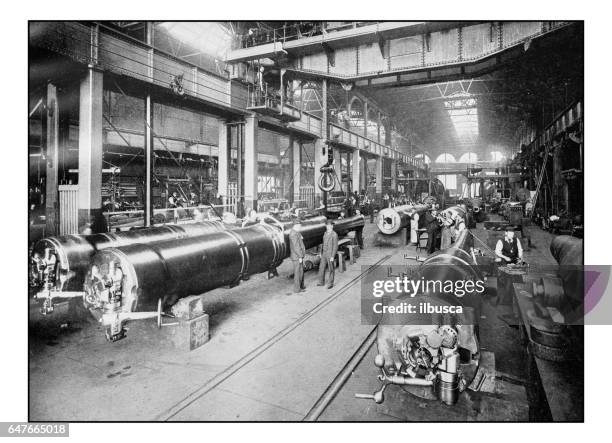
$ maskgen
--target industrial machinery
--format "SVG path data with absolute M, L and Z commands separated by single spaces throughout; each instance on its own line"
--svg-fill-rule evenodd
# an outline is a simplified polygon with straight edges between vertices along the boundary
M 583 328 L 578 326 L 584 323 L 585 301 L 583 255 L 583 240 L 569 236 L 558 236 L 551 242 L 550 251 L 559 264 L 556 277 L 548 275 L 530 275 L 531 288 L 526 289 L 532 293 L 532 297 L 528 300 L 529 306 L 526 310 L 528 321 L 525 326 L 529 328 L 530 349 L 533 354 L 542 359 L 553 361 L 565 361 L 576 358 L 576 349 L 581 349 L 583 341 Z
M 36 290 L 35 298 L 42 300 L 41 313 L 47 314 L 53 311 L 53 303 L 55 299 L 81 297 L 86 273 L 96 252 L 108 248 L 128 246 L 134 244 L 148 244 L 172 240 L 194 237 L 213 232 L 219 232 L 229 229 L 235 229 L 237 226 L 227 225 L 219 221 L 203 221 L 195 223 L 176 225 L 166 225 L 113 233 L 103 233 L 88 235 L 69 235 L 45 238 L 34 244 L 30 261 L 30 286 Z M 314 217 L 304 221 L 305 224 L 318 224 L 325 223 L 325 217 Z M 282 225 L 284 229 L 291 226 L 292 222 L 287 222 Z
M 447 208 L 440 212 L 440 216 L 443 216 L 448 218 L 455 219 L 459 217 L 463 219 L 466 225 L 466 227 L 470 227 L 472 223 L 472 217 L 466 205 L 459 205 L 451 206 Z
M 95 254 L 84 284 L 84 305 L 107 327 L 107 336 L 112 342 L 125 336 L 124 322 L 128 320 L 158 316 L 163 307 L 171 305 L 181 298 L 202 293 L 219 287 L 235 285 L 252 275 L 266 271 L 273 272 L 289 254 L 289 233 L 281 226 L 259 224 L 248 227 L 209 233 L 199 236 L 145 244 L 136 244 L 100 250 Z M 320 244 L 325 230 L 325 217 L 320 220 L 303 223 L 300 230 L 307 249 Z M 335 222 L 334 229 L 340 236 L 350 231 L 364 229 L 364 216 L 356 216 Z
M 403 205 L 400 206 L 382 209 L 378 214 L 376 221 L 379 231 L 384 234 L 389 235 L 395 234 L 402 229 L 410 226 L 410 221 L 417 215 L 423 214 L 429 207 L 428 205 Z
M 440 306 L 449 305 L 463 305 L 464 312 L 458 317 L 452 314 L 430 316 L 426 322 L 421 316 L 415 321 L 423 324 L 379 324 L 377 330 L 377 340 L 378 352 L 374 362 L 381 372 L 378 378 L 382 383 L 381 388 L 370 397 L 378 403 L 384 402 L 384 390 L 391 384 L 400 386 L 405 390 L 415 395 L 429 399 L 437 399 L 449 405 L 457 403 L 459 393 L 471 384 L 477 372 L 480 357 L 476 321 L 479 317 L 480 305 L 480 296 L 476 294 L 462 296 L 438 292 L 434 289 L 416 295 L 416 300 Z M 447 281 L 475 281 L 483 278 L 477 267 L 473 251 L 472 237 L 468 230 L 463 230 L 453 247 L 441 251 L 427 258 L 418 269 L 416 279 Z M 406 299 L 398 298 L 394 303 L 400 303 Z
M 68 235 L 44 238 L 35 244 L 32 251 L 30 263 L 30 286 L 39 290 L 35 297 L 44 301 L 40 311 L 45 314 L 53 311 L 53 298 L 68 298 L 81 296 L 86 273 L 93 257 L 96 252 L 108 248 L 126 246 L 134 244 L 146 244 L 169 240 L 174 240 L 201 235 L 206 233 L 222 231 L 226 229 L 224 224 L 218 221 L 205 221 L 197 223 L 176 225 L 169 225 L 112 233 L 103 233 L 88 235 Z

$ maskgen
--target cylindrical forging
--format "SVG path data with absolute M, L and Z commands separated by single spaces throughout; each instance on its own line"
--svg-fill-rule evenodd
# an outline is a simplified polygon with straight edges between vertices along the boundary
M 455 219 L 455 218 L 460 217 L 464 220 L 466 227 L 468 227 L 470 223 L 469 217 L 470 217 L 468 209 L 465 205 L 454 205 L 456 206 L 451 206 L 441 211 L 447 217 Z
M 428 205 L 403 205 L 395 207 L 382 209 L 377 216 L 377 225 L 380 232 L 387 235 L 391 235 L 410 225 L 410 221 L 415 214 L 422 214 L 428 209 Z
M 160 298 L 166 303 L 182 296 L 201 293 L 221 286 L 235 284 L 242 278 L 271 269 L 279 265 L 288 253 L 281 230 L 264 223 L 244 228 L 207 234 L 195 237 L 148 244 L 135 244 L 118 248 L 111 248 L 100 251 L 94 256 L 91 270 L 85 279 L 86 305 L 90 307 L 102 307 L 108 300 L 104 299 L 104 282 L 113 282 L 113 272 L 119 267 L 122 279 L 120 290 L 121 310 L 126 312 L 154 310 Z
M 136 244 L 115 248 L 104 249 L 95 254 L 90 270 L 85 279 L 85 303 L 88 308 L 102 308 L 110 301 L 108 287 L 119 287 L 119 292 L 112 295 L 113 299 L 121 299 L 121 311 L 127 312 L 155 310 L 159 299 L 168 304 L 188 295 L 199 294 L 220 287 L 237 283 L 243 278 L 276 268 L 290 254 L 288 234 L 275 225 L 258 224 L 249 227 L 206 234 L 200 236 L 146 244 Z M 318 220 L 304 221 L 300 230 L 307 248 L 320 244 L 325 230 L 325 217 Z M 337 221 L 333 227 L 338 233 L 363 228 L 364 220 L 362 215 Z M 120 281 L 113 281 L 116 275 L 120 275 Z
M 225 230 L 225 225 L 218 221 L 205 221 L 196 223 L 177 225 L 169 225 L 112 233 L 103 233 L 88 235 L 69 235 L 45 238 L 37 242 L 34 246 L 32 254 L 33 263 L 45 256 L 47 248 L 57 259 L 56 271 L 57 275 L 55 281 L 59 284 L 63 282 L 62 289 L 68 291 L 76 291 L 81 290 L 85 276 L 93 256 L 97 251 L 109 248 L 114 248 L 137 244 L 147 244 L 170 240 L 192 237 L 212 232 L 217 232 Z

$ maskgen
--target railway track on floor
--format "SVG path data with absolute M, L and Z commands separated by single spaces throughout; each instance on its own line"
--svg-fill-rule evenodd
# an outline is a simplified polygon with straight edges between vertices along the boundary
M 239 371 L 262 354 L 268 349 L 281 340 L 306 321 L 314 316 L 335 300 L 347 292 L 350 288 L 392 256 L 391 254 L 385 256 L 370 266 L 366 271 L 353 278 L 328 297 L 323 300 L 300 317 L 220 372 L 200 386 L 195 390 L 153 418 L 154 421 L 170 421 L 182 411 L 212 391 L 221 384 Z M 321 399 L 314 405 L 319 404 Z M 372 336 L 371 332 L 368 337 Z
M 369 333 L 361 343 L 356 350 L 323 393 L 304 418 L 303 421 L 316 421 L 325 411 L 333 401 L 358 366 L 376 341 L 376 334 L 377 326 L 374 326 Z

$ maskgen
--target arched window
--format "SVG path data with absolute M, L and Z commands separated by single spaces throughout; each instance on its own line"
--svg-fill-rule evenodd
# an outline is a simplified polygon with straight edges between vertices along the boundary
M 478 161 L 478 158 L 476 153 L 470 152 L 466 152 L 468 153 L 464 153 L 459 159 L 459 163 L 474 163 Z
M 494 161 L 501 161 L 505 159 L 505 155 L 502 152 L 498 151 L 492 151 L 491 154 L 491 160 Z
M 350 123 L 350 126 L 354 128 L 359 128 L 363 129 L 364 125 L 364 106 L 362 101 L 358 97 L 354 96 L 349 103 L 348 107 Z
M 431 162 L 431 158 L 426 154 L 418 154 L 414 157 L 417 159 L 424 159 L 424 163 L 426 164 L 430 164 Z
M 441 175 L 437 177 L 444 185 L 445 189 L 456 191 L 457 183 L 457 179 L 456 175 Z M 455 163 L 456 161 L 455 157 L 451 154 L 447 153 L 443 153 L 438 156 L 435 161 L 437 163 Z
M 457 188 L 457 175 L 440 175 L 436 177 L 444 184 L 445 189 L 450 190 L 456 192 Z
M 456 162 L 456 161 L 455 157 L 451 154 L 447 153 L 443 153 L 438 156 L 435 161 L 437 163 L 452 163 Z

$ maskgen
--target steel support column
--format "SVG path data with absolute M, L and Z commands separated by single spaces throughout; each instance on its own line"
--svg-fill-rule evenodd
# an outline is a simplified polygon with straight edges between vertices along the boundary
M 364 120 L 364 127 L 363 134 L 367 139 L 368 133 L 368 101 L 364 99 L 363 106 L 363 110 L 364 116 L 363 114 Z
M 222 197 L 223 204 L 227 204 L 228 198 L 229 168 L 229 136 L 230 130 L 224 121 L 219 120 L 218 125 L 219 132 L 218 145 L 218 174 L 217 193 Z
M 381 197 L 383 192 L 383 158 L 377 155 L 376 160 L 376 197 Z
M 103 229 L 100 223 L 102 219 L 102 201 L 101 197 L 103 152 L 103 133 L 102 129 L 103 111 L 103 73 L 90 66 L 80 85 L 79 120 L 79 230 L 82 231 L 89 227 L 94 231 Z
M 253 116 L 247 116 L 244 133 L 244 201 L 246 210 L 253 209 L 257 210 L 258 186 L 257 178 L 258 170 L 257 153 L 258 155 L 257 142 L 258 119 Z
M 327 163 L 328 159 L 327 152 L 328 146 L 327 144 L 329 136 L 328 114 L 327 95 L 327 79 L 322 79 L 321 83 L 322 93 L 322 111 L 321 134 L 321 138 L 315 141 L 314 165 L 315 191 L 315 205 L 320 206 L 321 204 L 326 205 L 327 196 L 326 193 L 321 191 L 318 185 L 321 177 L 320 168 Z
M 356 191 L 359 192 L 361 188 L 360 178 L 361 174 L 360 172 L 361 166 L 361 162 L 360 164 L 361 159 L 359 150 L 354 150 L 352 153 L 351 169 L 350 174 L 351 172 L 351 176 L 352 192 Z
M 153 123 L 154 119 L 153 114 L 153 108 L 154 106 L 150 95 L 148 92 L 145 98 L 145 124 L 144 128 L 145 174 L 144 203 L 144 225 L 149 228 L 153 223 L 153 219 L 152 182 L 154 163 L 154 148 Z
M 45 203 L 46 235 L 55 235 L 59 233 L 59 222 L 58 217 L 59 213 L 58 202 L 58 171 L 59 149 L 59 107 L 57 99 L 57 89 L 55 85 L 48 83 L 47 90 L 46 109 L 47 113 L 46 122 L 46 194 Z
M 292 176 L 292 185 L 293 199 L 292 203 L 300 199 L 301 172 L 302 158 L 302 146 L 300 142 L 293 141 L 290 148 L 292 151 L 292 166 L 291 170 L 293 175 Z
M 368 158 L 364 155 L 361 159 L 361 167 L 362 169 L 360 175 L 360 188 L 366 191 L 367 192 L 369 178 L 368 175 L 368 169 L 367 164 Z

